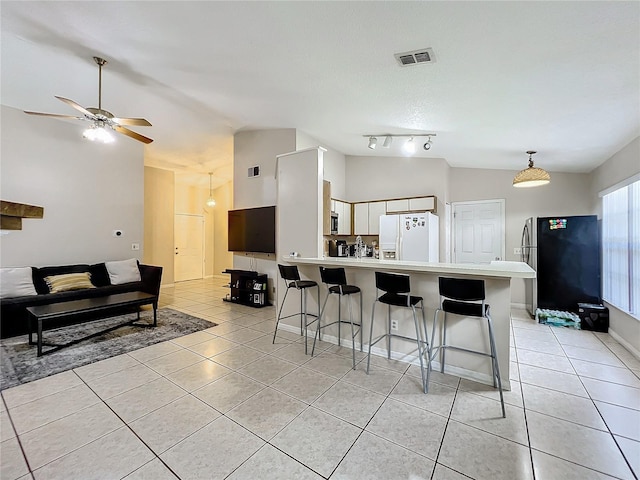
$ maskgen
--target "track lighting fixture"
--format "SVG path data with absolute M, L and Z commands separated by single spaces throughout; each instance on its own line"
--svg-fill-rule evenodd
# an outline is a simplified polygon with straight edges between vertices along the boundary
M 550 183 L 550 175 L 545 170 L 534 166 L 532 155 L 538 152 L 535 151 L 528 151 L 526 152 L 529 156 L 529 163 L 527 168 L 519 172 L 515 177 L 513 181 L 513 186 L 518 188 L 527 187 L 534 187 L 544 185 Z
M 362 135 L 366 138 L 368 138 L 368 148 L 372 150 L 376 148 L 379 137 L 385 137 L 381 147 L 388 148 L 391 146 L 394 137 L 401 137 L 408 138 L 403 147 L 406 153 L 411 154 L 415 153 L 416 149 L 414 138 L 422 137 L 426 137 L 428 138 L 427 142 L 423 144 L 423 149 L 426 151 L 430 150 L 432 146 L 432 137 L 436 137 L 436 133 L 426 133 L 424 134 L 390 134 L 368 135 Z

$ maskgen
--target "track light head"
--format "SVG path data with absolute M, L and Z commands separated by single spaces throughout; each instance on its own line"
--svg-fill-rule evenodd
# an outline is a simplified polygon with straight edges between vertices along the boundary
M 415 145 L 414 138 L 410 137 L 407 141 L 404 146 L 404 149 L 406 153 L 411 154 L 415 153 Z
M 383 144 L 383 148 L 389 148 L 392 142 L 393 137 L 389 135 L 386 135 Z
M 373 136 L 372 135 L 369 139 L 368 148 L 373 150 L 374 149 L 376 148 L 377 142 L 377 138 Z
M 424 143 L 423 147 L 425 151 L 431 150 L 430 149 L 432 145 L 431 138 L 432 137 L 429 137 L 426 143 Z

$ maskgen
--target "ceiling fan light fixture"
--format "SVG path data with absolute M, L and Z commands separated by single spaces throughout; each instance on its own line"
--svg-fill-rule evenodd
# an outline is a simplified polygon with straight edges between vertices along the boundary
M 212 182 L 212 177 L 213 173 L 211 171 L 209 174 L 209 197 L 206 202 L 206 206 L 209 207 L 214 207 L 216 204 L 216 202 L 213 195 Z
M 88 128 L 83 131 L 83 137 L 91 141 L 96 141 L 107 144 L 115 141 L 114 137 L 103 125 L 99 125 L 95 123 Z
M 377 144 L 377 138 L 373 136 L 371 136 L 370 138 L 369 136 L 368 148 L 373 150 L 376 148 Z
M 535 151 L 528 151 L 525 153 L 529 154 L 529 164 L 527 168 L 519 172 L 515 177 L 513 181 L 513 186 L 517 188 L 525 188 L 541 186 L 550 183 L 550 176 L 548 172 L 541 168 L 535 167 L 531 156 L 537 152 Z

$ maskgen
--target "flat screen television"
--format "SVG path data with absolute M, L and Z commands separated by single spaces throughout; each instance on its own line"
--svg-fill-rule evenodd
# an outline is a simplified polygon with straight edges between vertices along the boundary
M 228 251 L 240 252 L 275 253 L 275 224 L 276 220 L 275 216 L 276 206 L 268 206 L 255 208 L 235 210 L 228 211 Z

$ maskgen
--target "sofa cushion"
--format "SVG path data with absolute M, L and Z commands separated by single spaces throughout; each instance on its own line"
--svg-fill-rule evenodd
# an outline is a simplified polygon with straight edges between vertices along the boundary
M 44 279 L 48 286 L 50 293 L 56 293 L 73 290 L 77 290 L 95 288 L 90 279 L 90 272 L 83 272 L 81 273 L 74 273 L 48 276 Z
M 105 262 L 105 265 L 108 272 L 111 285 L 118 285 L 126 283 L 141 281 L 141 277 L 137 260 L 133 258 L 129 260 Z
M 33 272 L 31 267 L 19 267 L 17 268 L 4 268 L 0 269 L 0 298 L 6 298 L 24 296 L 30 296 L 37 295 L 33 280 Z
M 78 264 L 76 265 L 55 266 L 36 268 L 33 269 L 33 277 L 34 285 L 38 294 L 46 294 L 50 293 L 47 285 L 44 279 L 46 276 L 59 275 L 71 273 L 75 273 L 90 272 L 90 266 L 86 264 Z
M 110 285 L 109 275 L 104 262 L 96 264 L 90 266 L 89 271 L 91 275 L 91 282 L 97 287 L 102 287 Z

